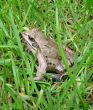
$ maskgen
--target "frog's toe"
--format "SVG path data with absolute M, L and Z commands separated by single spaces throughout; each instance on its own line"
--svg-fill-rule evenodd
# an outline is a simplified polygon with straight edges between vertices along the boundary
M 42 77 L 37 76 L 33 79 L 36 81 L 42 80 Z

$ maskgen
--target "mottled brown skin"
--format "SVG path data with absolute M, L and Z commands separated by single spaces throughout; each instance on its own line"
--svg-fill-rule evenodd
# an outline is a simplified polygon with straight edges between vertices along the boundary
M 66 69 L 65 70 L 65 66 L 62 61 L 63 60 L 60 60 L 59 50 L 57 45 L 53 39 L 49 37 L 45 38 L 47 37 L 43 35 L 41 31 L 40 31 L 36 28 L 31 29 L 33 30 L 26 31 L 22 33 L 22 36 L 26 45 L 27 49 L 33 53 L 35 56 L 35 54 L 38 50 L 37 61 L 38 59 L 38 64 L 39 64 L 37 68 L 37 72 L 36 75 L 35 80 L 41 80 L 43 78 L 43 74 L 47 72 L 45 71 L 52 71 L 57 73 L 64 74 L 64 72 Z M 72 66 L 73 62 L 73 52 L 68 48 L 64 46 L 64 48 L 68 61 L 69 66 Z

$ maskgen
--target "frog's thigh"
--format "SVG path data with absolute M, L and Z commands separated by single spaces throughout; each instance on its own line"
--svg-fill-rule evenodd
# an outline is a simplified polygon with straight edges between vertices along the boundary
M 47 64 L 45 59 L 43 55 L 40 53 L 38 55 L 38 62 L 39 66 L 37 67 L 37 71 L 35 80 L 41 80 L 43 78 L 43 74 L 46 73 Z

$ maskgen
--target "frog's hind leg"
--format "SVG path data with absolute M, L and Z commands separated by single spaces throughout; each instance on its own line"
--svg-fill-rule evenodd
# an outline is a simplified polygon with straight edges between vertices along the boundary
M 45 59 L 43 55 L 41 54 L 43 53 L 38 53 L 38 62 L 39 66 L 37 67 L 37 71 L 36 75 L 35 80 L 42 80 L 43 78 L 43 74 L 46 73 L 47 64 Z
M 61 81 L 65 79 L 65 77 L 66 79 L 68 75 L 66 71 L 62 74 L 55 74 L 53 78 L 54 81 Z

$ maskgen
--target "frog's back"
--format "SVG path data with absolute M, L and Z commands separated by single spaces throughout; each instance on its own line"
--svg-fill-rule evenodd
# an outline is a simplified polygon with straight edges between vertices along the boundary
M 43 56 L 51 58 L 59 58 L 59 51 L 57 45 L 54 40 L 50 37 L 47 37 L 46 39 L 46 37 L 42 32 L 35 28 L 31 31 L 33 32 L 30 34 L 35 36 L 35 39 L 40 48 L 40 50 L 43 55 Z

